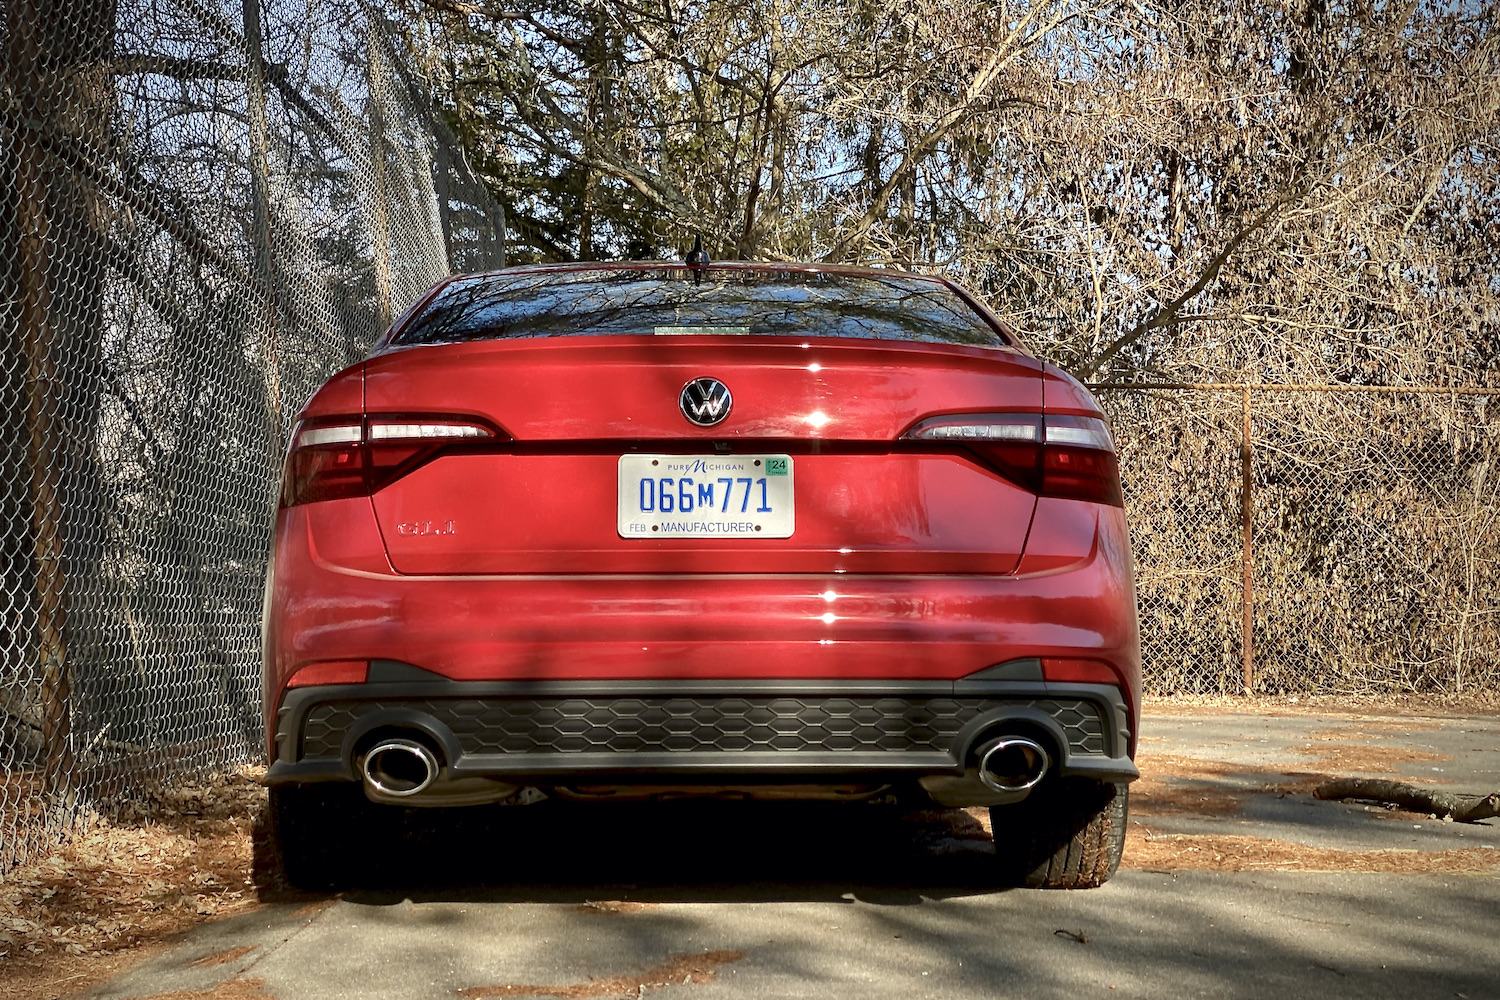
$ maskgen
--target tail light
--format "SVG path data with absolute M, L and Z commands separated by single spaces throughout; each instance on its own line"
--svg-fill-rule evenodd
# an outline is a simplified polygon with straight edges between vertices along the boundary
M 294 429 L 283 476 L 281 506 L 327 500 L 370 495 L 431 459 L 438 452 L 456 443 L 476 443 L 503 439 L 503 435 L 490 425 L 470 417 L 373 415 L 368 417 L 329 418 L 300 422 Z
M 1047 414 L 954 414 L 922 420 L 903 435 L 903 440 L 950 444 L 971 451 L 1011 481 L 1039 495 L 1086 500 L 1123 507 L 1116 453 L 1106 425 L 1099 418 Z

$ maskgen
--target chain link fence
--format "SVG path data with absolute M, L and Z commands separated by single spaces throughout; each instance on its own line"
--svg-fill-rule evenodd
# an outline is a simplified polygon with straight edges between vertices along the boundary
M 1500 390 L 1227 385 L 1125 386 L 1096 386 L 1118 441 L 1137 563 L 1137 584 L 1147 688 L 1154 693 L 1378 693 L 1415 691 L 1456 693 L 1500 688 Z
M 423 289 L 452 270 L 484 270 L 504 263 L 504 215 L 466 165 L 390 26 L 359 2 L 261 5 L 257 0 L 8 0 L 0 12 L 0 595 L 0 872 L 40 852 L 93 805 L 146 782 L 252 758 L 259 750 L 259 624 L 263 578 L 285 422 L 328 374 L 361 356 L 376 334 Z

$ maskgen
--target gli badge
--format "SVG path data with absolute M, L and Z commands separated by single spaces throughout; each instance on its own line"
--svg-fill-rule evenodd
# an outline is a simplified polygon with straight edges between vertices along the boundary
M 442 536 L 455 534 L 455 522 L 451 520 L 445 521 L 412 521 L 399 523 L 396 527 L 398 534 L 405 536 Z

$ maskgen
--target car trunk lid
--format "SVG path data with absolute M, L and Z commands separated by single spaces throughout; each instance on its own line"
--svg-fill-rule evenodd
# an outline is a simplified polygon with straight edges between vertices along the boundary
M 496 340 L 398 350 L 373 358 L 366 367 L 365 408 L 370 415 L 428 413 L 478 417 L 502 429 L 512 440 L 450 449 L 376 493 L 372 500 L 393 567 L 409 574 L 645 573 L 1012 572 L 1023 549 L 1036 498 L 957 449 L 915 449 L 896 440 L 913 423 L 937 413 L 1042 410 L 1040 363 L 1012 350 L 824 339 L 672 336 Z M 623 456 L 668 456 L 698 460 L 729 456 L 786 456 L 795 523 L 788 537 L 629 537 L 619 516 Z M 678 405 L 684 385 L 698 378 L 716 378 L 733 394 L 727 418 L 712 427 L 695 426 Z M 687 492 L 701 500 L 702 481 Z

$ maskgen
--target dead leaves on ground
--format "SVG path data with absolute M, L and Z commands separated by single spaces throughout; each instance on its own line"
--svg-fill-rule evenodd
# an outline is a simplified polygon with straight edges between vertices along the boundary
M 1125 867 L 1153 871 L 1305 871 L 1410 874 L 1467 874 L 1492 872 L 1500 867 L 1500 847 L 1482 847 L 1442 851 L 1388 850 L 1355 851 L 1318 848 L 1292 842 L 1235 835 L 1169 834 L 1153 831 L 1143 824 L 1131 823 L 1126 842 Z
M 53 856 L 9 871 L 0 884 L 0 996 L 35 998 L 46 995 L 47 970 L 88 957 L 98 958 L 173 934 L 203 920 L 244 910 L 256 904 L 257 893 L 252 881 L 252 827 L 265 796 L 250 770 L 210 777 L 192 786 L 159 792 L 148 801 L 120 804 L 110 818 L 102 818 L 61 846 Z

